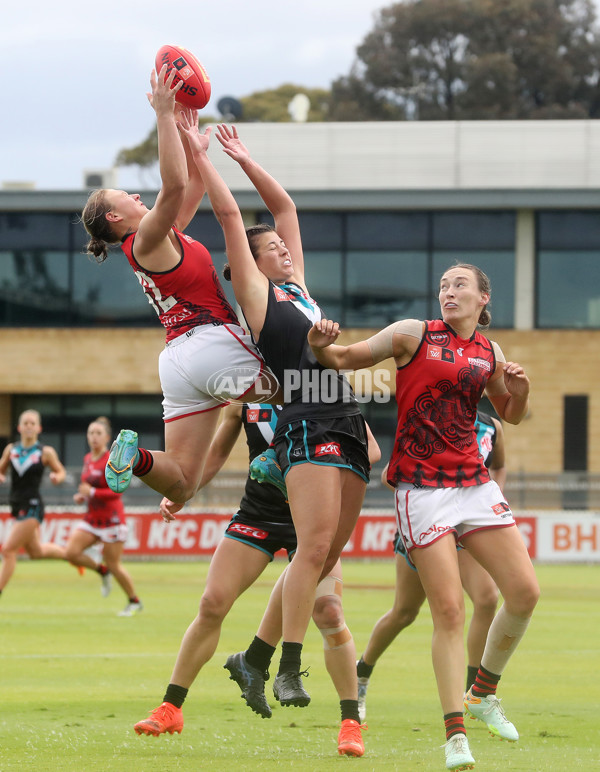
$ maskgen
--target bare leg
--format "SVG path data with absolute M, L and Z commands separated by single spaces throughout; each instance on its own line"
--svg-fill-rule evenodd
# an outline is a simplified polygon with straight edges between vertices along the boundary
M 433 620 L 434 629 L 432 641 L 432 658 L 443 714 L 463 712 L 464 644 L 463 640 L 465 615 L 463 591 L 460 579 L 455 541 L 452 534 L 446 534 L 433 543 L 423 548 L 412 550 L 411 556 L 416 566 L 428 600 Z
M 298 548 L 284 578 L 282 598 L 283 610 L 283 641 L 302 643 L 313 611 L 316 587 L 320 579 L 327 575 L 338 559 L 355 526 L 362 504 L 366 484 L 359 476 L 348 470 L 341 470 L 337 467 L 302 464 L 289 470 L 286 478 L 291 510 L 297 536 Z
M 29 542 L 32 536 L 37 531 L 39 534 L 39 522 L 34 518 L 29 518 L 20 521 L 14 520 L 8 536 L 2 548 L 2 566 L 0 570 L 0 592 L 4 589 L 15 571 L 19 550 Z
M 220 416 L 220 409 L 214 409 L 165 423 L 165 451 L 151 451 L 153 458 L 153 465 L 151 470 L 140 478 L 144 483 L 175 503 L 184 503 L 195 494 L 207 456 L 208 450 Z
M 103 556 L 106 566 L 119 584 L 128 598 L 134 598 L 136 595 L 132 580 L 130 575 L 123 565 L 121 559 L 124 547 L 124 542 L 115 542 L 113 543 L 104 543 L 103 548 Z
M 402 555 L 396 555 L 396 582 L 394 606 L 376 622 L 362 657 L 363 661 L 369 665 L 375 665 L 379 658 L 401 631 L 415 620 L 425 599 L 425 593 L 418 573 L 410 568 Z
M 356 650 L 354 640 L 346 624 L 342 604 L 342 572 L 341 561 L 338 561 L 330 573 L 317 588 L 317 598 L 314 605 L 313 620 L 321 632 L 324 642 L 324 656 L 327 669 L 340 700 L 356 700 L 358 689 L 356 671 Z M 320 595 L 321 586 L 328 591 L 326 595 Z
M 68 561 L 74 565 L 80 566 L 94 570 L 98 570 L 98 563 L 89 555 L 85 553 L 85 550 L 92 546 L 97 541 L 97 537 L 93 534 L 87 531 L 81 529 L 77 529 L 71 533 L 65 549 L 66 554 L 65 556 Z
M 222 538 L 212 559 L 204 592 L 202 596 L 198 615 L 190 625 L 184 635 L 171 678 L 171 683 L 189 688 L 206 662 L 210 660 L 213 655 L 219 640 L 222 623 L 235 601 L 258 577 L 269 562 L 268 556 L 259 550 L 249 547 L 229 538 Z
M 284 578 L 282 599 L 283 607 L 283 641 L 302 643 L 314 608 L 315 591 L 338 526 L 341 503 L 341 474 L 338 468 L 331 466 L 318 466 L 307 463 L 292 468 L 288 473 L 286 479 L 291 510 L 297 536 L 297 550 Z
M 282 626 L 283 622 L 282 609 L 282 594 L 285 575 L 289 567 L 287 565 L 278 579 L 271 592 L 268 603 L 257 632 L 257 637 L 275 648 L 280 640 L 282 635 Z
M 495 583 L 486 570 L 467 551 L 463 549 L 458 551 L 458 558 L 461 580 L 464 588 L 473 603 L 473 615 L 468 629 L 467 640 L 468 666 L 473 667 L 479 667 L 483 653 L 489 629 L 496 612 L 499 594 Z
M 485 568 L 495 581 L 504 599 L 502 615 L 497 614 L 490 628 L 481 664 L 491 672 L 500 675 L 522 637 L 539 597 L 539 587 L 534 569 L 521 536 L 516 526 L 476 532 L 465 537 L 464 543 L 477 561 Z M 512 620 L 512 624 L 506 626 L 507 620 Z
M 27 540 L 23 545 L 31 559 L 66 559 L 66 551 L 64 547 L 51 542 L 42 543 L 40 539 L 40 530 L 39 525 L 32 530 Z

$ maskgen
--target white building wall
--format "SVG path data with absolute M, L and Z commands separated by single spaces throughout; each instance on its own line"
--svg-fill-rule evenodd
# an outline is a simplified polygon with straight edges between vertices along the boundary
M 240 137 L 248 146 L 256 160 L 273 174 L 284 187 L 294 190 L 416 190 L 521 189 L 571 189 L 600 188 L 600 121 L 539 121 L 393 122 L 240 124 Z M 217 142 L 212 141 L 210 153 L 214 163 L 234 190 L 248 190 L 252 187 L 239 167 L 226 156 Z

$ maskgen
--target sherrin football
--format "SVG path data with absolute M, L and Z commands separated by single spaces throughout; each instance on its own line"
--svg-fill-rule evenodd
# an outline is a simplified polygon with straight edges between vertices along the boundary
M 176 101 L 194 109 L 203 109 L 209 101 L 211 94 L 211 85 L 209 77 L 202 65 L 193 54 L 183 47 L 174 45 L 163 45 L 156 54 L 155 63 L 156 72 L 159 73 L 162 67 L 167 64 L 167 77 L 174 66 L 177 72 L 174 81 L 174 85 L 183 80 L 183 85 L 176 95 Z

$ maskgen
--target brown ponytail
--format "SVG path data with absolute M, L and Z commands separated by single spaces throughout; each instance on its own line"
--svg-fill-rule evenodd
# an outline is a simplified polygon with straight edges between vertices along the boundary
M 119 242 L 119 240 L 112 231 L 106 215 L 111 209 L 105 197 L 105 190 L 101 189 L 91 193 L 81 215 L 81 221 L 91 238 L 86 247 L 87 254 L 91 254 L 97 262 L 102 263 L 108 256 L 109 245 Z

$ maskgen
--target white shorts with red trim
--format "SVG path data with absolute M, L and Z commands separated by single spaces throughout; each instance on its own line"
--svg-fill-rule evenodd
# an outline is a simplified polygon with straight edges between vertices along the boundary
M 104 543 L 108 543 L 125 542 L 128 535 L 128 528 L 126 524 L 121 524 L 111 525 L 107 527 L 96 527 L 83 520 L 76 524 L 75 528 L 81 530 L 91 533 Z
M 497 484 L 493 480 L 480 485 L 456 488 L 417 488 L 408 483 L 400 483 L 395 490 L 396 514 L 400 533 L 409 557 L 412 550 L 425 547 L 448 533 L 452 533 L 457 543 L 465 536 L 478 530 L 515 525 L 511 510 Z
M 247 333 L 238 325 L 200 325 L 169 342 L 159 356 L 159 373 L 163 395 L 163 417 L 166 422 L 226 405 L 232 399 L 239 400 L 254 386 L 257 379 L 267 368 L 258 350 Z M 265 402 L 270 395 L 265 393 Z M 277 380 L 273 374 L 273 384 Z

